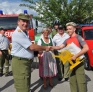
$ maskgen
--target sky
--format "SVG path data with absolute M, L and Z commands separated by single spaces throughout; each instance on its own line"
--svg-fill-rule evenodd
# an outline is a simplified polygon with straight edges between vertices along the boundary
M 28 14 L 31 14 L 36 15 L 37 13 L 35 11 L 30 9 L 30 10 L 26 7 L 20 7 L 19 5 L 23 3 L 25 3 L 21 0 L 0 0 L 0 10 L 3 10 L 3 13 L 10 14 L 15 14 L 13 13 L 17 14 L 22 13 L 25 11 L 23 10 L 28 10 Z

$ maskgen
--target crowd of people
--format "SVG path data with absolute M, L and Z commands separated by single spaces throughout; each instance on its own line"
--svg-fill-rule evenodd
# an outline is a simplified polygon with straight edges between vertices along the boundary
M 54 24 L 54 28 L 48 27 L 43 28 L 41 37 L 40 38 L 37 44 L 33 44 L 29 38 L 27 31 L 29 24 L 29 15 L 21 14 L 19 14 L 17 23 L 18 25 L 12 35 L 12 47 L 11 51 L 12 59 L 12 69 L 14 81 L 15 89 L 16 87 L 16 92 L 27 92 L 31 91 L 32 92 L 32 90 L 30 90 L 31 70 L 31 65 L 34 55 L 34 51 L 38 51 L 39 65 L 39 75 L 43 80 L 43 87 L 46 91 L 48 87 L 48 86 L 46 82 L 47 79 L 49 79 L 49 84 L 53 89 L 54 85 L 52 79 L 55 75 L 56 77 L 57 75 L 58 81 L 62 81 L 64 77 L 65 82 L 66 81 L 70 80 L 69 81 L 71 92 L 87 92 L 86 85 L 86 80 L 85 75 L 83 62 L 81 63 L 77 66 L 71 71 L 69 73 L 70 66 L 69 61 L 64 64 L 62 62 L 60 59 L 61 58 L 57 58 L 53 57 L 53 54 L 58 55 L 59 55 L 63 48 L 72 43 L 73 42 L 77 47 L 81 48 L 81 51 L 73 56 L 71 58 L 72 61 L 75 61 L 76 59 L 77 58 L 88 51 L 88 46 L 82 37 L 75 33 L 76 27 L 77 26 L 76 23 L 72 22 L 67 23 L 66 25 L 66 29 L 58 22 L 56 21 Z M 8 53 L 9 43 L 8 39 L 4 36 L 4 30 L 2 29 L 0 29 L 0 76 L 4 75 L 3 74 L 3 67 L 5 62 L 5 67 L 6 71 L 5 72 L 5 76 L 8 76 L 12 74 L 9 71 L 9 66 Z M 66 32 L 64 31 L 68 31 Z

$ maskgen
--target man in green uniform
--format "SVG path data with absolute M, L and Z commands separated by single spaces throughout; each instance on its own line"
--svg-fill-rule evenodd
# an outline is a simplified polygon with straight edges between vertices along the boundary
M 31 72 L 31 61 L 34 56 L 34 52 L 33 51 L 49 50 L 50 47 L 46 46 L 41 46 L 34 44 L 33 45 L 30 39 L 29 39 L 27 31 L 29 24 L 29 15 L 25 14 L 19 14 L 18 19 L 18 25 L 15 31 L 13 32 L 12 37 L 12 46 L 11 55 L 13 56 L 12 61 L 12 68 L 14 80 L 14 84 L 16 89 L 16 92 L 29 92 L 30 90 L 30 86 Z M 31 91 L 32 92 L 32 89 Z
M 10 75 L 9 70 L 9 62 L 8 53 L 9 43 L 10 45 L 8 38 L 3 34 L 5 34 L 5 30 L 2 28 L 0 28 L 0 77 L 3 76 L 3 67 L 5 67 L 5 72 L 5 76 L 9 76 Z M 4 65 L 5 63 L 5 66 Z

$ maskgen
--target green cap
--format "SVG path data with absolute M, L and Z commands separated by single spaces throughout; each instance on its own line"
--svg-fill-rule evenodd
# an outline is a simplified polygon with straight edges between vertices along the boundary
M 19 14 L 18 18 L 20 19 L 29 20 L 29 18 L 30 20 L 29 15 L 25 14 L 21 14 L 23 13 Z

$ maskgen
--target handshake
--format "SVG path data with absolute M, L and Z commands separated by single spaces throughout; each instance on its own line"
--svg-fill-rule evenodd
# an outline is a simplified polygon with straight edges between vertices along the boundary
M 53 51 L 54 49 L 54 47 L 52 46 L 46 46 L 46 51 Z

